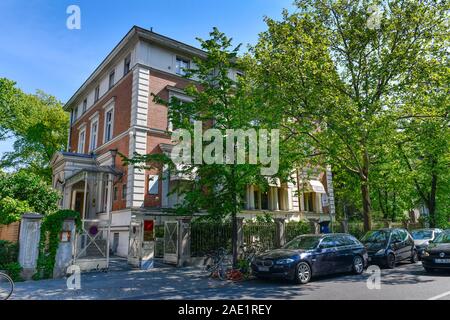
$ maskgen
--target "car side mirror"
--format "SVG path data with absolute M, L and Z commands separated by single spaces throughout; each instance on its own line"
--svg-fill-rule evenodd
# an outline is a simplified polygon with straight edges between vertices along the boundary
M 316 252 L 320 252 L 319 253 L 323 251 L 323 246 L 320 245 L 316 248 Z

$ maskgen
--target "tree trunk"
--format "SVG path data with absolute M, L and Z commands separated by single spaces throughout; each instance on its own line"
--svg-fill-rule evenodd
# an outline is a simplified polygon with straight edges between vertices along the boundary
M 437 175 L 432 173 L 431 190 L 428 203 L 429 215 L 430 219 L 429 220 L 431 229 L 436 227 L 436 199 L 437 179 Z
M 237 213 L 237 204 L 238 206 L 236 187 L 235 173 L 235 169 L 232 165 L 231 171 L 231 175 L 232 179 L 231 184 L 231 188 L 232 206 L 233 204 L 232 213 L 232 260 L 233 268 L 237 268 L 238 252 L 238 247 L 237 243 L 238 241 L 237 236 L 238 236 Z
M 371 210 L 371 202 L 369 192 L 369 187 L 367 183 L 367 181 L 361 181 L 361 192 L 363 208 L 364 229 L 365 232 L 370 231 L 372 227 Z

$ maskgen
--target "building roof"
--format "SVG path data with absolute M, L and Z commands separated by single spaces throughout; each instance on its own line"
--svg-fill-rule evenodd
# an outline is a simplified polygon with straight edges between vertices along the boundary
M 199 57 L 206 57 L 206 52 L 200 49 L 165 36 L 144 28 L 134 25 L 127 33 L 92 73 L 80 87 L 65 104 L 64 109 L 68 110 L 71 105 L 75 102 L 80 94 L 103 72 L 108 65 L 125 46 L 132 42 L 134 38 L 147 40 L 147 41 L 158 44 L 164 47 L 176 50 L 188 54 Z

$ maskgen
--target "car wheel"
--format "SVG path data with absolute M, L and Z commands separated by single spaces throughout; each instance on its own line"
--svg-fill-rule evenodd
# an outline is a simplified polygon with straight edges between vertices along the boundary
M 387 262 L 386 264 L 387 268 L 392 269 L 396 268 L 395 267 L 395 258 L 394 254 L 391 253 L 387 255 Z
M 418 254 L 416 250 L 414 250 L 412 256 L 410 260 L 413 264 L 418 262 Z
M 431 273 L 435 271 L 434 270 L 433 268 L 424 267 L 424 268 L 427 273 Z
M 364 261 L 362 257 L 358 255 L 356 256 L 355 256 L 353 260 L 353 264 L 352 269 L 353 269 L 353 273 L 358 274 L 362 274 L 364 270 Z
M 311 268 L 308 263 L 304 262 L 300 262 L 297 266 L 296 271 L 296 275 L 295 279 L 296 283 L 301 284 L 305 284 L 309 282 L 311 278 Z

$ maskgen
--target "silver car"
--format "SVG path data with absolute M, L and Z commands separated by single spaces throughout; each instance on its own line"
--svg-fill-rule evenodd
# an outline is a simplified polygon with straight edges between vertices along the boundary
M 417 229 L 412 231 L 411 234 L 414 240 L 414 241 L 418 254 L 420 260 L 424 251 L 428 246 L 436 237 L 439 234 L 443 232 L 443 230 L 436 228 L 425 228 L 423 229 Z

